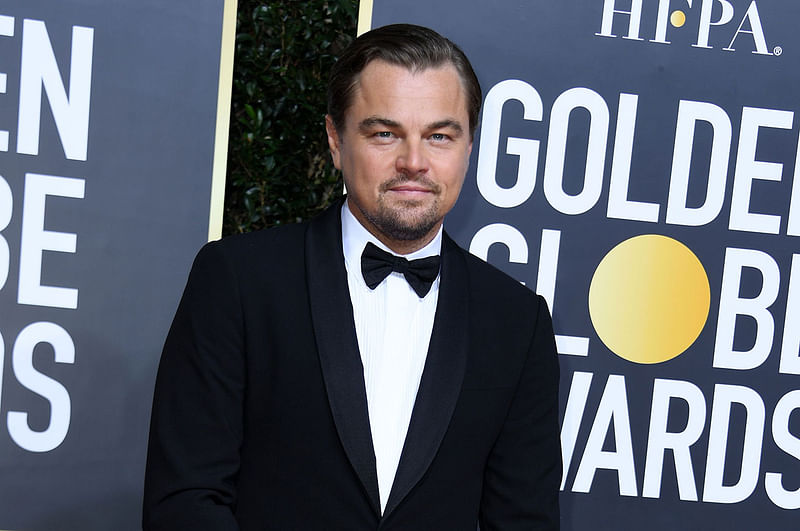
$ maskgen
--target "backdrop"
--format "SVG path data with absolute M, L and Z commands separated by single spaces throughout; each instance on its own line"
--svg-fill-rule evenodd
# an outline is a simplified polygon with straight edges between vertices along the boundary
M 475 66 L 485 93 L 483 115 L 462 197 L 444 226 L 460 243 L 547 297 L 553 314 L 562 371 L 561 401 L 564 474 L 562 518 L 564 530 L 796 529 L 800 504 L 800 356 L 800 256 L 794 254 L 800 234 L 800 162 L 798 155 L 799 33 L 800 3 L 759 0 L 717 0 L 403 1 L 362 2 L 360 29 L 404 21 L 433 27 L 463 47 Z
M 226 135 L 231 61 L 221 57 L 224 13 L 232 14 L 235 3 L 221 0 L 8 0 L 0 8 L 0 528 L 34 530 L 120 530 L 140 528 L 141 496 L 149 414 L 158 356 L 195 251 L 220 227 L 221 204 L 210 219 L 214 161 L 225 163 L 224 151 L 215 158 L 215 135 Z

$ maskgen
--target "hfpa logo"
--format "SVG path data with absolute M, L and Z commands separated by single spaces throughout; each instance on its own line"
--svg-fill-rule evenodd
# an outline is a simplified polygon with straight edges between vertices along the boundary
M 782 49 L 778 46 L 770 50 L 767 44 L 756 1 L 752 0 L 747 9 L 741 17 L 736 17 L 735 8 L 729 0 L 681 0 L 691 9 L 699 3 L 700 12 L 697 39 L 692 46 L 699 48 L 714 48 L 708 44 L 712 26 L 727 27 L 730 40 L 724 51 L 735 51 L 736 40 L 743 34 L 748 34 L 752 43 L 752 53 L 763 55 L 781 55 Z M 642 18 L 643 0 L 631 0 L 623 3 L 630 6 L 629 10 L 617 8 L 617 0 L 604 0 L 601 31 L 595 35 L 606 37 L 617 37 L 611 30 L 616 18 L 627 18 L 628 26 L 627 33 L 623 38 L 633 40 L 646 40 L 640 37 L 640 29 Z M 671 44 L 667 39 L 668 23 L 677 29 L 685 24 L 687 15 L 683 11 L 672 9 L 670 0 L 658 0 L 658 10 L 653 38 L 649 42 L 665 44 Z M 733 31 L 733 25 L 737 20 L 738 24 Z

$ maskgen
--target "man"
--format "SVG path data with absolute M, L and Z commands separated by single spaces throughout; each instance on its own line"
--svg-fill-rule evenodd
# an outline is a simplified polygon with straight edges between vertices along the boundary
M 155 395 L 146 478 L 144 526 L 146 530 L 475 530 L 558 529 L 558 492 L 561 473 L 557 412 L 558 369 L 549 315 L 541 297 L 457 247 L 442 231 L 442 221 L 457 199 L 466 171 L 481 100 L 480 88 L 468 60 L 456 46 L 433 31 L 416 26 L 394 25 L 367 32 L 345 51 L 331 76 L 326 124 L 333 164 L 342 171 L 349 195 L 312 222 L 227 239 L 207 245 L 198 255 L 164 348 Z

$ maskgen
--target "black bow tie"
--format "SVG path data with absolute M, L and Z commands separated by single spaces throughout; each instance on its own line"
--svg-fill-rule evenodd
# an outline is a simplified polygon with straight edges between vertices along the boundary
M 400 256 L 396 256 L 381 249 L 368 241 L 362 255 L 361 260 L 362 274 L 367 285 L 370 289 L 374 289 L 393 271 L 403 274 L 409 284 L 419 297 L 423 298 L 429 291 L 439 272 L 440 264 L 440 256 L 432 256 L 410 261 Z

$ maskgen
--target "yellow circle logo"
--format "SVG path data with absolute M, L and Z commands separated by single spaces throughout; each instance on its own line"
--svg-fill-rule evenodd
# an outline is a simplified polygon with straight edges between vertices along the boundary
M 670 21 L 673 26 L 677 28 L 681 27 L 685 24 L 686 18 L 685 14 L 681 10 L 677 10 L 672 12 L 670 16 Z
M 650 234 L 631 238 L 617 245 L 600 262 L 592 279 L 589 292 L 589 310 L 592 323 L 602 342 L 615 354 L 629 361 L 646 364 L 660 363 L 676 357 L 682 353 L 697 339 L 707 320 L 710 306 L 710 287 L 705 269 L 694 253 L 682 243 L 669 237 Z

